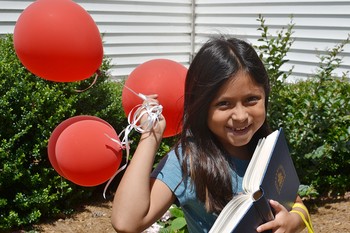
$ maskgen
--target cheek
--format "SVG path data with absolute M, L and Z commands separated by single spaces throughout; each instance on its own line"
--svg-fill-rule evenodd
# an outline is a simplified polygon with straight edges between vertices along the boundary
M 211 122 L 213 124 L 222 124 L 226 122 L 230 117 L 226 112 L 222 111 L 211 111 L 213 112 L 209 112 L 208 116 L 207 120 L 208 118 L 208 123 Z
M 257 120 L 258 121 L 259 121 L 261 125 L 265 122 L 266 118 L 266 113 L 265 108 L 260 108 L 260 110 L 255 113 L 255 117 Z
M 218 111 L 211 111 L 208 113 L 207 122 L 208 128 L 212 131 L 217 131 L 220 127 L 218 126 L 225 125 L 227 120 L 226 121 L 227 116 L 222 112 Z

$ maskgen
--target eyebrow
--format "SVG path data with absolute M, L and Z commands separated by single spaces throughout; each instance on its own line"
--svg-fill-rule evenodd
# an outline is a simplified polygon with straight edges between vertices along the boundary
M 247 91 L 247 92 L 240 95 L 241 96 L 245 97 L 259 95 L 265 95 L 265 92 L 263 88 L 259 89 L 261 88 L 252 88 L 254 89 L 249 89 L 249 91 Z M 236 96 L 237 95 L 226 94 L 223 94 L 219 95 L 213 98 L 217 100 L 226 99 L 233 99 L 231 98 Z

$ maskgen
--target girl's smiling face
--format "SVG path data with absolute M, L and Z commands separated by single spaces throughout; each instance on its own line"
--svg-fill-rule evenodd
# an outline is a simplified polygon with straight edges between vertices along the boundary
M 208 127 L 231 156 L 232 155 L 240 157 L 239 153 L 243 146 L 247 145 L 259 128 L 263 125 L 266 116 L 265 103 L 265 93 L 263 87 L 255 82 L 247 73 L 241 71 L 236 74 L 236 76 L 230 79 L 221 87 L 210 105 L 208 113 Z

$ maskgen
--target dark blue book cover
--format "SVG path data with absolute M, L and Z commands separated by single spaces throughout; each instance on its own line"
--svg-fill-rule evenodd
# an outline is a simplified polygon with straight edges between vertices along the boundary
M 243 184 L 244 193 L 235 196 L 226 206 L 220 214 L 214 225 L 209 233 L 226 233 L 256 233 L 256 228 L 263 223 L 272 220 L 274 217 L 273 211 L 268 202 L 271 199 L 275 200 L 282 204 L 288 210 L 290 210 L 296 199 L 300 182 L 290 154 L 287 142 L 283 130 L 281 128 L 259 142 L 244 177 Z

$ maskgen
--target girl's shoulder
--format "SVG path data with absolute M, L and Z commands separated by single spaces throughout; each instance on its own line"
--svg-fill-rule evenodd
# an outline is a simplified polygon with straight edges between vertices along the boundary
M 175 169 L 176 170 L 181 167 L 181 164 L 177 154 L 175 151 L 175 148 L 174 148 L 166 154 L 159 162 L 156 166 L 155 171 L 154 169 L 153 173 L 160 173 L 158 172 L 162 170 L 165 171 L 171 171 Z M 181 160 L 182 156 L 182 155 L 179 155 Z

